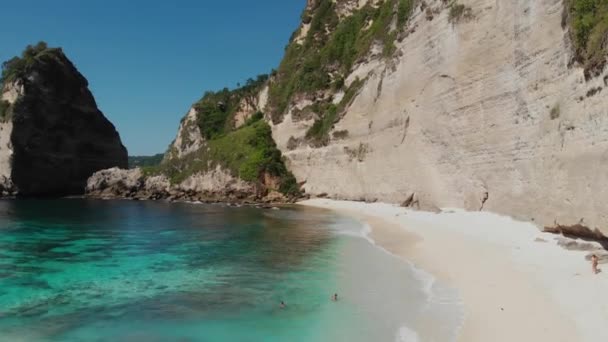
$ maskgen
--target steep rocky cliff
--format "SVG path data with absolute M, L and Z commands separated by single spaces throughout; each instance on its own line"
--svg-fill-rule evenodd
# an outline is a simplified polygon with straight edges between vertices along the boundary
M 212 93 L 192 108 L 181 124 L 179 134 L 165 157 L 166 176 L 191 185 L 196 183 L 192 176 L 223 170 L 235 181 L 243 178 L 240 167 L 252 149 L 225 148 L 236 133 L 256 111 L 263 112 L 287 166 L 308 194 L 355 200 L 392 202 L 422 209 L 453 207 L 502 213 L 558 230 L 566 229 L 595 237 L 608 232 L 608 188 L 608 119 L 606 93 L 608 74 L 605 67 L 608 30 L 608 6 L 600 0 L 334 0 L 308 0 L 299 29 L 293 34 L 281 64 L 268 80 L 240 94 L 236 102 L 224 92 Z M 269 173 L 254 173 L 258 184 L 267 182 Z
M 170 146 L 159 166 L 130 170 L 111 169 L 98 172 L 89 179 L 87 190 L 89 196 L 107 198 L 160 199 L 202 201 L 275 202 L 293 200 L 300 195 L 299 187 L 291 173 L 286 169 L 282 156 L 273 139 L 271 129 L 260 110 L 264 104 L 267 92 L 267 75 L 259 75 L 256 80 L 249 79 L 244 86 L 231 90 L 226 89 L 216 92 L 207 92 L 202 99 L 195 103 L 182 120 L 175 140 Z
M 363 21 L 362 33 L 355 33 L 354 47 L 342 45 L 355 59 L 317 75 L 283 64 L 271 92 L 279 93 L 289 85 L 287 71 L 302 72 L 296 82 L 321 81 L 321 87 L 313 83 L 274 97 L 270 102 L 273 115 L 273 136 L 288 160 L 288 166 L 309 193 L 356 200 L 381 200 L 424 208 L 449 207 L 494 211 L 533 221 L 542 226 L 575 226 L 608 233 L 608 172 L 608 101 L 605 95 L 608 73 L 603 68 L 605 52 L 585 54 L 595 63 L 585 62 L 579 47 L 573 46 L 589 19 L 582 20 L 581 27 L 571 25 L 568 15 L 576 1 L 546 0 L 499 1 L 493 0 L 459 0 L 393 1 L 388 20 L 371 8 L 381 8 L 392 1 L 339 1 L 335 2 L 309 1 L 303 24 L 287 51 L 286 60 L 297 59 L 312 41 L 319 52 L 326 46 L 351 39 L 342 32 L 358 21 Z M 366 33 L 376 37 L 363 54 L 357 49 Z M 371 32 L 384 19 L 389 37 Z M 399 19 L 397 6 L 408 5 L 408 20 Z M 302 60 L 311 64 L 333 60 L 322 55 Z M 351 100 L 344 103 L 344 94 L 358 81 Z M 588 41 L 605 41 L 605 31 L 600 31 Z M 320 102 L 326 106 L 319 111 L 312 106 Z M 589 10 L 597 15 L 598 6 Z
M 0 173 L 4 194 L 35 195 L 66 195 L 83 193 L 87 179 L 96 171 L 116 166 L 127 167 L 127 153 L 115 128 L 99 110 L 84 78 L 60 49 L 48 48 L 44 42 L 26 49 L 21 57 L 16 57 L 3 64 L 0 121 Z

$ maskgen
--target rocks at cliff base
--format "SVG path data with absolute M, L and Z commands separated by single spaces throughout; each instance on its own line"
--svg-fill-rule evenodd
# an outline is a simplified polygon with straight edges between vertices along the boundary
M 16 195 L 16 193 L 14 185 L 10 179 L 4 176 L 0 176 L 0 196 L 12 196 Z
M 407 196 L 405 200 L 401 203 L 401 207 L 408 208 L 418 205 L 419 203 L 415 195 L 415 193 L 411 193 L 411 194 Z
M 598 250 L 602 249 L 602 245 L 597 242 L 587 241 L 576 239 L 569 238 L 565 237 L 556 238 L 557 244 L 561 247 L 567 250 L 587 251 L 591 251 Z
M 4 186 L 10 184 L 10 192 L 28 196 L 41 195 L 65 195 L 82 194 L 88 178 L 96 171 L 113 167 L 127 168 L 127 153 L 114 126 L 98 109 L 94 98 L 89 90 L 87 81 L 60 49 L 52 49 L 41 43 L 33 47 L 29 46 L 20 58 L 16 57 L 4 64 L 2 78 L 2 100 L 6 108 L 1 118 L 2 126 L 0 133 L 0 175 L 5 178 L 1 189 L 8 193 Z
M 268 203 L 285 202 L 285 198 L 286 199 L 284 195 L 278 192 L 273 190 L 268 193 L 269 194 L 265 196 L 264 201 Z
M 105 198 L 127 198 L 134 197 L 143 188 L 145 183 L 143 175 L 140 169 L 130 169 L 128 170 L 116 168 L 110 168 L 112 169 L 102 170 L 95 173 L 88 179 L 86 187 L 86 193 L 92 197 Z
M 422 196 L 416 193 L 412 192 L 406 198 L 401 204 L 400 206 L 406 208 L 423 211 L 436 213 L 440 213 L 441 209 L 435 205 L 424 196 Z
M 172 184 L 170 180 L 164 175 L 144 175 L 139 168 L 129 170 L 114 168 L 98 171 L 87 180 L 86 195 L 91 198 L 110 199 L 159 200 L 205 202 L 250 203 L 285 203 L 293 200 L 276 191 L 258 187 L 254 184 L 250 184 L 232 176 L 223 169 L 219 167 L 210 172 L 197 173 L 176 184 Z
M 563 235 L 567 237 L 574 238 L 580 238 L 584 239 L 598 242 L 608 246 L 608 238 L 598 229 L 592 229 L 580 223 L 572 225 L 565 225 L 557 224 L 552 227 L 545 227 L 544 231 L 550 233 Z
M 117 168 L 102 170 L 94 174 L 88 179 L 86 189 L 86 196 L 94 198 L 111 199 L 120 198 L 129 199 L 148 200 L 164 199 L 169 198 L 172 194 L 169 180 L 164 176 L 157 176 L 145 177 L 139 168 L 126 170 Z

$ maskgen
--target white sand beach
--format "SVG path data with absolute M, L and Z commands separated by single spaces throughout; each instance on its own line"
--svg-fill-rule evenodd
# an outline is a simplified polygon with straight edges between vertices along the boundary
M 567 250 L 557 245 L 559 236 L 541 232 L 532 224 L 485 212 L 468 212 L 444 209 L 442 213 L 418 212 L 388 204 L 313 199 L 300 203 L 309 206 L 330 209 L 355 218 L 370 225 L 372 229 L 371 237 L 376 243 L 392 253 L 408 260 L 459 291 L 465 307 L 465 321 L 458 340 L 466 342 L 529 341 L 608 341 L 608 264 L 600 265 L 604 272 L 592 275 L 590 262 L 584 259 L 589 252 Z

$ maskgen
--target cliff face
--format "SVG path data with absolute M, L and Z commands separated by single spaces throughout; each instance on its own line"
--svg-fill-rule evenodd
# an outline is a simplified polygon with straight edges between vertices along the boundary
M 261 75 L 255 80 L 249 79 L 244 86 L 231 90 L 226 89 L 216 92 L 207 92 L 202 99 L 193 105 L 181 122 L 176 138 L 167 151 L 160 165 L 127 171 L 118 169 L 104 170 L 96 173 L 89 179 L 86 190 L 89 196 L 107 198 L 159 199 L 201 201 L 268 202 L 286 201 L 296 198 L 300 193 L 294 177 L 286 168 L 281 154 L 273 140 L 270 126 L 263 120 L 264 114 L 258 111 L 267 99 L 267 75 Z
M 143 200 L 157 200 L 162 199 L 213 202 L 219 201 L 252 202 L 260 201 L 263 196 L 258 196 L 254 185 L 233 176 L 228 172 L 219 167 L 205 172 L 198 172 L 177 183 L 172 184 L 169 178 L 164 174 L 147 175 L 139 168 L 127 170 L 116 168 L 98 171 L 88 179 L 86 190 L 89 197 L 109 199 L 116 198 Z M 272 199 L 268 197 L 269 202 Z
M 567 27 L 562 27 L 564 4 L 561 0 L 525 0 L 521 1 L 459 0 L 457 9 L 444 0 L 420 2 L 413 8 L 403 34 L 399 34 L 395 42 L 396 52 L 388 58 L 372 52 L 355 63 L 345 78 L 345 89 L 357 79 L 364 81 L 343 113 L 333 120 L 324 144 L 312 144 L 307 136 L 320 115 L 301 116 L 302 110 L 312 103 L 310 94 L 295 96 L 273 126 L 273 136 L 288 160 L 288 166 L 310 194 L 326 193 L 332 197 L 357 200 L 380 200 L 425 208 L 452 207 L 498 212 L 533 221 L 543 227 L 580 225 L 608 233 L 608 187 L 608 99 L 601 90 L 607 86 L 608 72 L 604 71 L 598 76 L 585 81 L 583 68 L 573 61 L 572 47 Z M 328 91 L 315 93 L 316 99 L 329 97 L 333 103 L 339 103 L 345 91 Z M 303 23 L 300 33 L 307 30 L 308 23 Z M 304 38 L 299 37 L 295 43 L 303 44 Z M 395 18 L 390 29 L 395 30 Z
M 248 121 L 259 110 L 272 127 L 272 134 L 287 166 L 307 193 L 344 199 L 391 202 L 422 209 L 451 207 L 498 212 L 537 223 L 541 227 L 568 228 L 582 235 L 596 236 L 595 229 L 608 235 L 608 188 L 608 113 L 604 87 L 608 87 L 608 72 L 603 69 L 606 57 L 601 45 L 603 25 L 591 29 L 586 37 L 582 26 L 570 25 L 569 13 L 577 0 L 532 0 L 510 1 L 480 0 L 384 0 L 309 0 L 299 29 L 294 34 L 280 66 L 267 81 L 255 83 L 255 87 L 212 93 L 196 104 L 183 121 L 176 140 L 165 157 L 165 176 L 192 187 L 206 179 L 228 179 L 231 185 L 249 175 L 248 183 L 267 184 L 270 189 L 281 187 L 281 180 L 266 172 L 251 173 L 246 162 L 257 156 Z M 588 25 L 589 13 L 576 14 Z M 222 187 L 222 182 L 207 182 Z
M 50 49 L 45 46 L 28 47 L 23 57 L 14 59 L 6 63 L 3 72 L 4 82 L 2 96 L 4 109 L 0 130 L 0 172 L 7 189 L 21 195 L 66 195 L 83 193 L 88 178 L 96 171 L 116 166 L 127 168 L 127 153 L 114 126 L 104 116 L 99 110 L 84 78 L 67 58 L 60 49 Z

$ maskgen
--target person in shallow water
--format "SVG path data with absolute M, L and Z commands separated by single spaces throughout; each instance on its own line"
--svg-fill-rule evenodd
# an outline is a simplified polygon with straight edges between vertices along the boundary
M 334 302 L 338 301 L 338 296 L 336 292 L 332 297 L 332 301 L 336 301 Z
M 284 309 L 286 306 L 284 302 L 285 301 L 281 301 L 279 307 L 281 308 L 279 309 Z

